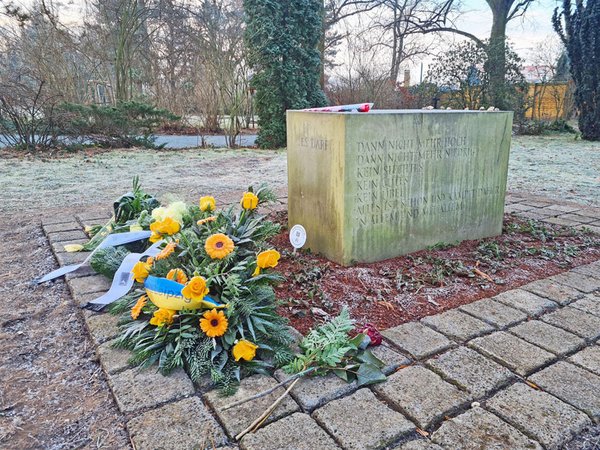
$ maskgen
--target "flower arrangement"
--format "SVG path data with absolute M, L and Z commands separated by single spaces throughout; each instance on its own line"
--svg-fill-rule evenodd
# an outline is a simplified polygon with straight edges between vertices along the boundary
M 275 295 L 272 285 L 283 279 L 271 270 L 277 266 L 281 254 L 267 244 L 267 240 L 279 232 L 281 227 L 256 213 L 258 206 L 274 199 L 273 193 L 265 186 L 255 191 L 251 188 L 243 194 L 239 208 L 232 207 L 224 211 L 218 211 L 213 197 L 203 196 L 197 205 L 188 206 L 180 202 L 155 208 L 139 225 L 152 231 L 151 242 L 161 242 L 159 255 L 143 259 L 134 266 L 132 272 L 136 282 L 131 292 L 113 305 L 110 311 L 122 314 L 122 332 L 115 345 L 133 351 L 131 362 L 144 367 L 157 363 L 159 371 L 166 374 L 181 366 L 195 382 L 206 374 L 227 393 L 232 393 L 242 375 L 261 372 L 290 363 L 294 357 L 288 347 L 292 340 L 286 320 L 276 313 Z

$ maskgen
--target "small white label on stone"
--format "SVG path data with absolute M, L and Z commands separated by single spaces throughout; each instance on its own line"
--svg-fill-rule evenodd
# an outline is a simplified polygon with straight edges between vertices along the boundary
M 305 229 L 302 225 L 296 224 L 291 228 L 289 236 L 290 242 L 295 249 L 299 249 L 299 248 L 303 247 L 306 242 L 307 234 Z

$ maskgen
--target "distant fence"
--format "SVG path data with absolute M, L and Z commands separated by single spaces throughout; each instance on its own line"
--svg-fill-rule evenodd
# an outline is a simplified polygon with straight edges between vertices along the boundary
M 552 120 L 567 119 L 572 115 L 573 109 L 573 101 L 572 88 L 571 84 L 565 82 L 563 83 L 537 83 L 528 85 L 528 97 L 527 102 L 529 106 L 526 110 L 525 114 L 526 118 L 534 120 Z

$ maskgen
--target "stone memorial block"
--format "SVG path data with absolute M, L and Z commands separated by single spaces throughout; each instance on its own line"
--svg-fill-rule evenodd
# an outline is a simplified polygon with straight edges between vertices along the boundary
M 335 113 L 287 111 L 288 143 L 288 203 L 289 225 L 302 224 L 307 232 L 307 247 L 343 265 L 359 262 L 373 262 L 413 252 L 437 243 L 483 238 L 501 234 L 512 124 L 512 112 L 424 110 L 377 110 L 367 113 Z

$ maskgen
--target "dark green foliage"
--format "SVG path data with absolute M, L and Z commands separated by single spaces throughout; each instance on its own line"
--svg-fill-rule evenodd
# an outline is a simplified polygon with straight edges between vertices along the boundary
M 286 145 L 286 110 L 323 106 L 328 102 L 320 87 L 320 55 L 317 49 L 322 31 L 322 0 L 291 0 L 287 1 L 267 0 L 244 0 L 247 26 L 245 36 L 246 46 L 249 52 L 248 61 L 255 73 L 251 83 L 256 89 L 256 110 L 259 116 L 260 129 L 257 144 L 263 148 L 278 148 Z
M 167 110 L 157 108 L 148 104 L 132 101 L 128 102 L 120 102 L 116 106 L 88 105 L 65 103 L 58 108 L 57 121 L 61 134 L 75 139 L 79 139 L 87 145 L 96 145 L 104 147 L 124 147 L 141 146 L 155 148 L 152 134 L 157 127 L 166 121 L 179 119 Z
M 556 7 L 553 17 L 553 26 L 565 44 L 570 62 L 572 78 L 575 84 L 575 103 L 579 111 L 579 128 L 583 138 L 590 140 L 600 140 L 600 0 L 577 1 L 574 6 L 570 0 L 563 0 L 561 13 Z
M 125 247 L 107 247 L 98 250 L 91 258 L 90 265 L 96 272 L 103 275 L 112 280 L 113 277 L 123 260 L 130 252 Z
M 128 221 L 138 218 L 144 210 L 150 213 L 156 208 L 160 207 L 160 202 L 151 195 L 143 191 L 140 184 L 138 175 L 133 178 L 133 187 L 132 191 L 125 194 L 120 197 L 113 203 L 114 215 L 116 224 L 124 224 Z

